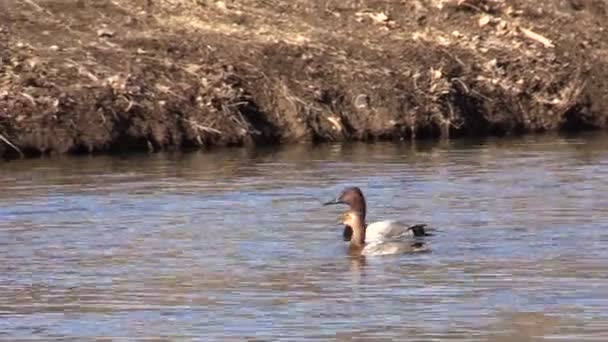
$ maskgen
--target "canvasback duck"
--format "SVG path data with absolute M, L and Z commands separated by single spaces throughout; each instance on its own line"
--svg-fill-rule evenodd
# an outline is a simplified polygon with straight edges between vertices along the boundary
M 425 243 L 409 240 L 367 241 L 366 234 L 365 223 L 361 213 L 356 211 L 351 210 L 342 215 L 342 223 L 352 228 L 352 237 L 349 244 L 349 254 L 355 256 L 363 255 L 364 256 L 384 255 L 422 252 L 426 252 L 430 250 Z
M 365 226 L 367 241 L 376 241 L 402 237 L 406 236 L 421 237 L 434 235 L 426 232 L 426 224 L 418 224 L 409 226 L 393 220 L 382 220 Z M 344 204 L 349 206 L 351 211 L 359 212 L 365 225 L 366 208 L 366 202 L 362 191 L 357 187 L 346 187 L 335 200 L 324 203 L 324 205 Z M 346 225 L 343 232 L 344 241 L 350 241 L 353 234 L 352 226 Z

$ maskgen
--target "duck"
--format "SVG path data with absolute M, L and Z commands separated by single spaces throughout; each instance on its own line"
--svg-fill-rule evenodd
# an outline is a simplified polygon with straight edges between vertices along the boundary
M 366 202 L 363 193 L 359 187 L 346 187 L 336 199 L 324 203 L 325 206 L 329 205 L 344 204 L 349 206 L 351 211 L 358 212 L 362 218 L 366 232 L 366 237 L 367 241 L 378 241 L 408 236 L 413 237 L 418 237 L 433 236 L 433 234 L 428 232 L 426 224 L 417 224 L 409 226 L 394 220 L 386 220 L 365 224 L 366 210 Z M 345 225 L 343 232 L 343 237 L 344 241 L 352 241 L 353 229 L 349 225 Z
M 352 237 L 349 244 L 349 255 L 354 256 L 374 256 L 398 254 L 426 252 L 431 251 L 425 243 L 419 241 L 405 240 L 373 241 L 367 241 L 366 236 L 365 222 L 361 213 L 356 211 L 351 210 L 344 213 L 341 217 L 342 223 L 352 228 Z

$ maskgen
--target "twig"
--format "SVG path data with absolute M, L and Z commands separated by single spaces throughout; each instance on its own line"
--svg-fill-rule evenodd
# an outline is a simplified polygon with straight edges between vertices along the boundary
M 25 0 L 23 1 L 29 4 L 37 10 L 43 12 L 45 12 L 44 8 L 43 8 L 35 2 L 32 0 Z
M 227 104 L 228 107 L 238 107 L 240 106 L 249 104 L 249 102 L 247 101 L 241 101 L 239 102 L 238 102 Z
M 33 106 L 36 107 L 36 102 L 34 98 L 30 95 L 24 92 L 21 92 L 20 94 L 32 103 Z
M 443 48 L 440 50 L 453 59 L 459 64 L 463 67 L 466 67 L 466 64 L 459 58 L 457 56 L 450 53 L 445 49 Z
M 483 98 L 485 100 L 490 102 L 493 101 L 492 99 L 475 90 L 471 90 L 471 94 L 472 93 L 478 96 L 479 97 Z
M 93 74 L 83 67 L 78 67 L 78 71 L 80 75 L 83 75 L 87 77 L 91 80 L 96 83 L 99 83 L 99 78 L 98 78 Z
M 188 121 L 193 127 L 206 132 L 210 132 L 215 133 L 221 135 L 222 133 L 222 132 L 216 129 L 198 124 L 198 123 L 192 120 L 188 120 Z
M 37 11 L 45 13 L 50 16 L 54 18 L 54 14 L 50 11 L 49 10 L 44 8 L 32 0 L 24 0 L 25 3 L 27 3 L 36 9 Z M 67 26 L 63 25 L 61 25 L 65 27 Z M 68 29 L 70 28 L 68 27 L 67 27 Z
M 452 80 L 457 82 L 463 87 L 465 95 L 469 93 L 469 89 L 466 85 L 460 78 L 456 77 L 454 78 L 452 78 Z
M 463 0 L 459 1 L 458 2 L 457 6 L 467 7 L 470 9 L 472 9 L 481 12 L 485 12 L 485 11 L 478 7 L 472 4 L 467 3 L 466 1 L 461 1 Z
M 553 42 L 549 39 L 541 35 L 530 30 L 526 29 L 522 27 L 519 27 L 520 31 L 524 34 L 523 35 L 530 39 L 534 40 L 542 44 L 546 47 L 549 48 L 553 48 L 554 46 Z
M 20 154 L 20 155 L 23 159 L 24 155 L 23 152 L 15 145 L 12 143 L 6 138 L 1 134 L 0 135 L 0 140 L 1 140 L 11 147 Z
M 341 123 L 339 118 L 331 116 L 327 117 L 325 117 L 334 127 L 334 129 L 341 133 L 344 131 L 343 125 Z

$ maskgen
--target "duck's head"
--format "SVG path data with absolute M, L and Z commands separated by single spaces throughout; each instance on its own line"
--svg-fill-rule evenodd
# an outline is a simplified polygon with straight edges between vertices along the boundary
M 349 187 L 344 189 L 336 199 L 328 202 L 324 203 L 324 205 L 328 205 L 343 204 L 348 205 L 352 211 L 358 211 L 364 219 L 366 211 L 366 206 L 365 199 L 361 190 L 357 187 Z
M 344 224 L 345 225 L 352 227 L 356 226 L 361 225 L 362 220 L 362 216 L 359 212 L 353 211 L 348 211 L 340 216 L 340 222 Z

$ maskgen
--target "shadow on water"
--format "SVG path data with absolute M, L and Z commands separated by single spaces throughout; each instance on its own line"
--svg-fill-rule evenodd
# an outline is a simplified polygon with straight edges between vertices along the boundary
M 181 338 L 206 336 L 211 339 L 363 339 L 504 341 L 544 339 L 555 340 L 605 340 L 608 326 L 608 299 L 605 295 L 608 230 L 608 153 L 605 133 L 573 137 L 553 136 L 433 142 L 317 145 L 300 145 L 282 148 L 228 149 L 205 153 L 168 153 L 136 156 L 59 158 L 15 161 L 3 164 L 0 188 L 0 337 L 9 339 L 73 337 Z M 343 208 L 321 207 L 322 202 L 335 196 L 345 185 L 360 185 L 367 196 L 370 221 L 386 218 L 424 222 L 442 229 L 431 241 L 432 253 L 361 259 L 347 258 L 336 216 Z

